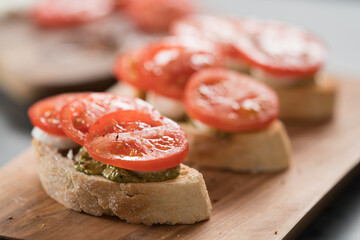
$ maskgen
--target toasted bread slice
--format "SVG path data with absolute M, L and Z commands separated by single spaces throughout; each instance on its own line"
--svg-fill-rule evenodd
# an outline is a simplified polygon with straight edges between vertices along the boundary
M 281 87 L 279 86 L 272 86 L 279 96 L 280 110 L 280 119 L 293 121 L 312 122 L 317 122 L 327 120 L 331 118 L 334 111 L 335 99 L 337 88 L 337 84 L 335 79 L 328 76 L 320 76 L 315 83 L 302 85 Z
M 41 184 L 48 195 L 66 207 L 76 211 L 83 212 L 96 216 L 107 215 L 115 215 L 124 220 L 130 223 L 142 223 L 147 225 L 156 224 L 190 224 L 210 218 L 211 205 L 208 194 L 202 175 L 196 170 L 181 164 L 181 174 L 175 179 L 162 182 L 136 183 L 116 183 L 108 180 L 100 176 L 92 176 L 76 171 L 73 166 L 72 160 L 60 154 L 57 149 L 43 144 L 34 139 L 33 143 L 39 155 L 39 173 Z
M 198 129 L 190 124 L 182 124 L 181 126 L 187 134 L 189 141 L 189 154 L 186 163 L 193 164 L 203 167 L 226 169 L 239 172 L 251 172 L 255 173 L 262 172 L 271 172 L 283 170 L 289 166 L 291 149 L 289 138 L 283 125 L 280 121 L 276 120 L 268 128 L 257 131 L 241 133 L 233 133 L 225 137 L 220 137 L 211 132 Z

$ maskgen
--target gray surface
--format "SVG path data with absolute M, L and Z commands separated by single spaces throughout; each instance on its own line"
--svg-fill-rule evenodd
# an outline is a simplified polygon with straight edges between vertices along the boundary
M 308 1 L 294 0 L 290 1 L 280 0 L 254 0 L 250 1 L 244 0 L 201 0 L 202 5 L 210 12 L 218 14 L 223 14 L 235 16 L 250 16 L 282 20 L 300 25 L 322 37 L 328 43 L 330 50 L 330 58 L 327 67 L 328 70 L 334 72 L 360 75 L 359 59 L 360 51 L 359 42 L 360 44 L 360 1 Z
M 331 56 L 327 69 L 332 72 L 343 73 L 353 75 L 360 75 L 359 61 L 360 49 L 358 45 L 360 41 L 360 2 L 352 1 L 329 1 L 323 0 L 313 1 L 309 0 L 305 1 L 297 0 L 286 1 L 274 0 L 254 0 L 250 1 L 240 0 L 201 0 L 207 10 L 214 13 L 238 16 L 244 15 L 279 19 L 299 24 L 321 36 L 328 43 L 331 50 Z M 348 240 L 360 240 L 360 191 L 360 176 L 355 179 L 305 231 L 298 239 L 305 240 L 339 239 Z M 1 155 L 0 166 L 9 161 L 29 145 L 31 140 L 30 133 L 31 128 L 26 115 L 26 108 L 16 105 L 0 94 L 0 151 Z M 10 0 L 0 0 L 3 3 Z
M 20 106 L 16 104 L 7 98 L 0 92 L 0 135 L 1 133 L 0 142 L 0 151 L 1 155 L 0 162 L 0 167 L 20 153 L 26 148 L 30 145 L 31 138 L 30 134 L 31 128 L 29 121 L 26 115 L 26 106 Z
M 359 231 L 360 223 L 360 175 L 357 175 L 341 192 L 331 203 L 309 226 L 300 236 L 298 240 L 360 240 L 360 229 Z

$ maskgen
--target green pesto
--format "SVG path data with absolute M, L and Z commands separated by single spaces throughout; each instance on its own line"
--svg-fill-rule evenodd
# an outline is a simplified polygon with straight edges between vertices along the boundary
M 84 147 L 82 147 L 79 152 L 75 161 L 74 162 L 74 168 L 78 171 L 82 172 L 89 175 L 100 175 L 109 180 L 114 182 L 123 183 L 136 183 L 155 182 L 159 182 L 168 180 L 176 178 L 180 172 L 180 165 L 172 168 L 151 172 L 138 172 L 116 167 L 108 164 L 105 164 L 94 159 L 90 156 Z
M 230 132 L 223 131 L 215 129 L 211 129 L 211 132 L 217 137 L 223 139 L 227 139 L 231 137 L 232 135 L 232 133 Z
M 74 162 L 74 168 L 78 171 L 82 172 L 89 175 L 102 175 L 102 170 L 106 169 L 107 165 L 94 159 L 90 156 L 84 147 L 81 147 L 79 151 L 78 155 L 75 161 Z

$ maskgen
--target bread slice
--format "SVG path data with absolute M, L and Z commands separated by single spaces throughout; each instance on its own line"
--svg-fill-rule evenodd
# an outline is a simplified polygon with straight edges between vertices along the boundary
M 220 137 L 211 132 L 198 129 L 190 124 L 182 124 L 181 126 L 186 133 L 189 140 L 189 154 L 185 163 L 206 167 L 225 169 L 240 172 L 250 172 L 254 173 L 263 172 L 273 172 L 286 169 L 290 163 L 291 148 L 289 138 L 283 125 L 279 120 L 275 120 L 268 128 L 257 131 L 232 134 L 226 137 Z
M 96 216 L 107 215 L 115 215 L 124 220 L 130 223 L 142 223 L 147 225 L 156 224 L 191 224 L 210 218 L 211 205 L 208 194 L 202 175 L 196 170 L 182 164 L 180 175 L 175 179 L 162 182 L 136 183 L 116 183 L 108 180 L 100 176 L 90 176 L 75 170 L 73 166 L 72 160 L 60 154 L 57 149 L 34 140 L 32 141 L 39 155 L 39 173 L 41 184 L 48 195 L 66 207 L 76 211 L 83 212 Z
M 280 113 L 279 115 L 280 119 L 293 121 L 308 122 L 316 122 L 328 120 L 332 117 L 334 110 L 336 91 L 337 93 L 337 83 L 335 79 L 328 76 L 320 76 L 314 84 L 310 84 L 297 86 L 290 86 L 284 87 L 276 86 L 272 86 L 279 96 L 280 109 Z

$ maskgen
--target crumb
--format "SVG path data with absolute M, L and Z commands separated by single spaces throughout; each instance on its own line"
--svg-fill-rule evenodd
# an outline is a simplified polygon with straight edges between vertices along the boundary
M 177 237 L 180 237 L 180 234 L 177 234 Z
M 214 203 L 218 202 L 220 200 L 216 198 L 215 198 L 211 201 Z
M 13 220 L 13 217 L 11 216 L 8 217 L 9 220 Z
M 41 228 L 42 230 L 45 226 L 45 224 L 41 224 Z
M 277 229 L 274 233 L 276 236 L 278 233 Z

